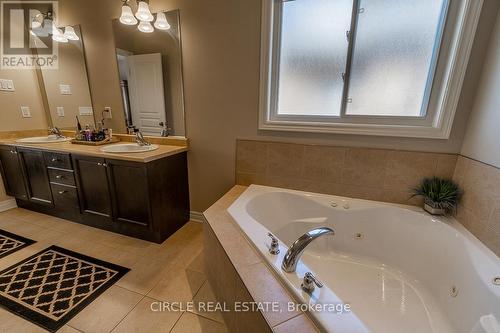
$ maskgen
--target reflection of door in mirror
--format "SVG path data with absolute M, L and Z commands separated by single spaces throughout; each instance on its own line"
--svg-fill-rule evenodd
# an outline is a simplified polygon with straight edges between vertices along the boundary
M 42 77 L 53 125 L 62 129 L 68 129 L 75 130 L 77 115 L 82 125 L 95 126 L 93 110 L 82 40 L 81 32 L 79 26 L 74 26 L 75 32 L 80 40 L 70 40 L 64 43 L 58 43 L 59 61 L 58 69 L 41 69 Z
M 118 67 L 120 75 L 120 84 L 117 88 L 121 89 L 123 100 L 124 115 L 128 126 L 132 125 L 139 129 L 146 135 L 155 136 L 164 135 L 185 136 L 184 111 L 184 103 L 182 71 L 181 41 L 178 10 L 164 12 L 170 27 L 164 30 L 156 29 L 150 33 L 139 32 L 137 25 L 126 25 L 117 20 L 113 20 L 113 30 Z
M 162 124 L 166 124 L 166 113 L 165 108 L 162 57 L 160 53 L 134 55 L 130 52 L 122 50 L 117 50 L 117 54 L 121 85 L 124 98 L 124 105 L 127 123 L 127 126 L 139 129 L 145 135 L 160 136 L 163 128 Z

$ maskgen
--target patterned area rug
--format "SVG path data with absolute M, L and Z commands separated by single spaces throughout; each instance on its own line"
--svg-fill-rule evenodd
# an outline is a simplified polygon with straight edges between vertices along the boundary
M 0 229 L 0 258 L 4 257 L 25 247 L 35 243 L 35 241 L 16 235 Z
M 61 327 L 86 306 L 129 271 L 129 269 L 93 258 L 55 246 L 52 246 L 0 272 L 0 305 L 10 311 L 50 331 L 54 332 Z

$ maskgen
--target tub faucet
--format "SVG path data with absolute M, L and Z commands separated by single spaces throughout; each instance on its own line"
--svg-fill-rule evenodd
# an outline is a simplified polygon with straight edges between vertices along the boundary
M 334 236 L 334 230 L 330 228 L 326 227 L 322 227 L 311 230 L 304 234 L 295 241 L 288 250 L 284 257 L 281 268 L 286 272 L 290 273 L 295 271 L 298 262 L 302 254 L 305 249 L 312 241 L 321 236 L 330 234 Z

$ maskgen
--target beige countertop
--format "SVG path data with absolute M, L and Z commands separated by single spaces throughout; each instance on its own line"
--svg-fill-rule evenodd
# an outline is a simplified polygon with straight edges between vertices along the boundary
M 0 139 L 0 144 L 5 145 L 9 145 L 19 147 L 40 149 L 49 151 L 71 153 L 111 159 L 125 160 L 139 162 L 148 162 L 183 152 L 188 151 L 188 146 L 162 145 L 158 144 L 158 149 L 153 151 L 137 153 L 106 153 L 99 150 L 103 147 L 109 146 L 114 144 L 96 146 L 73 144 L 69 142 L 33 144 L 21 143 L 16 142 L 16 139 Z M 115 144 L 128 143 L 122 141 Z

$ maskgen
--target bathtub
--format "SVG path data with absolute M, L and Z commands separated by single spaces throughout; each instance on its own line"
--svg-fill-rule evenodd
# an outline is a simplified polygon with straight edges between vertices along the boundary
M 299 303 L 304 305 L 309 315 L 323 331 L 346 333 L 350 332 L 401 333 L 418 332 L 449 333 L 498 333 L 500 314 L 500 259 L 480 242 L 454 219 L 430 216 L 420 208 L 252 185 L 227 210 L 250 241 Z M 303 254 L 295 272 L 287 273 L 281 270 L 282 260 L 290 245 L 305 232 L 321 226 L 330 227 L 335 231 L 335 235 L 324 236 L 313 241 Z M 304 275 L 309 270 L 324 284 L 323 288 L 316 288 L 311 295 L 303 292 L 300 286 Z M 267 232 L 274 234 L 280 241 L 280 252 L 277 256 L 269 253 L 270 239 Z

